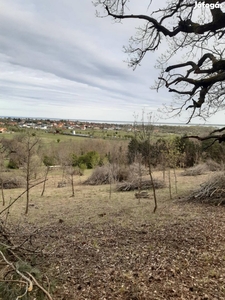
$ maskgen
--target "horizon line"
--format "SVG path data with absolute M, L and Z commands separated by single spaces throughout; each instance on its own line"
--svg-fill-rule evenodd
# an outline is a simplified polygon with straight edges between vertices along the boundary
M 14 116 L 0 116 L 0 118 L 17 118 L 24 119 L 43 120 L 57 120 L 55 121 L 62 120 L 75 121 L 80 122 L 99 123 L 121 124 L 134 124 L 134 123 L 138 124 L 142 124 L 142 121 L 124 121 L 120 120 L 115 121 L 111 120 L 102 120 L 82 119 L 60 118 L 40 117 L 32 117 Z M 152 122 L 152 125 L 169 125 L 188 126 L 205 126 L 220 127 L 225 125 L 223 124 L 207 124 L 191 123 L 173 122 Z M 148 124 L 150 122 L 144 122 L 144 124 Z

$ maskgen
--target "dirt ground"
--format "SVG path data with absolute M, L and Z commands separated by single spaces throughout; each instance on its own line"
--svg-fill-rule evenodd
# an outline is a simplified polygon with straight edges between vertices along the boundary
M 189 192 L 203 182 L 208 175 L 194 177 L 178 176 L 178 195 L 173 192 L 174 198 L 169 200 L 167 188 L 157 192 L 159 204 L 157 212 L 153 214 L 153 199 L 142 199 L 139 204 L 133 192 L 121 193 L 113 191 L 110 198 L 109 186 L 94 187 L 83 186 L 77 180 L 75 197 L 70 197 L 70 187 L 56 188 L 58 178 L 52 175 L 48 183 L 44 197 L 37 196 L 42 189 L 37 187 L 32 192 L 30 210 L 28 216 L 24 216 L 25 198 L 18 201 L 10 211 L 7 222 L 13 233 L 12 239 L 17 245 L 24 241 L 21 252 L 31 265 L 39 269 L 42 275 L 42 284 L 46 287 L 47 277 L 50 284 L 50 292 L 54 300 L 92 300 L 125 299 L 134 300 L 185 299 L 214 300 L 225 299 L 225 214 L 224 207 L 185 201 L 184 191 Z M 14 198 L 19 191 L 6 191 L 6 197 Z

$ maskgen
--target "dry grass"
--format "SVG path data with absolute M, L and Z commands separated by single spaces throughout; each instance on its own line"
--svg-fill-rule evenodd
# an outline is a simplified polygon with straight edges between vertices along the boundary
M 174 179 L 171 174 L 172 193 L 175 200 L 169 200 L 168 187 L 168 178 L 166 178 L 166 187 L 157 191 L 158 207 L 156 214 L 152 213 L 154 207 L 153 198 L 150 191 L 150 199 L 135 199 L 135 192 L 120 193 L 113 188 L 110 195 L 110 185 L 96 186 L 85 186 L 81 184 L 89 177 L 90 173 L 76 178 L 75 187 L 75 197 L 71 197 L 71 189 L 69 185 L 58 190 L 57 185 L 62 178 L 59 173 L 52 171 L 46 185 L 46 191 L 44 197 L 40 197 L 42 187 L 38 186 L 31 190 L 31 199 L 28 216 L 24 216 L 25 206 L 25 196 L 18 200 L 10 210 L 9 215 L 3 214 L 2 219 L 17 228 L 17 234 L 13 239 L 26 238 L 32 232 L 38 228 L 38 232 L 32 238 L 32 245 L 41 249 L 44 256 L 42 260 L 35 256 L 35 260 L 39 267 L 51 280 L 56 282 L 53 300 L 68 299 L 74 300 L 125 299 L 155 300 L 166 299 L 204 299 L 225 299 L 225 292 L 222 288 L 224 279 L 223 267 L 225 269 L 224 250 L 224 238 L 222 233 L 225 228 L 225 216 L 223 208 L 205 206 L 176 200 L 183 195 L 189 194 L 202 183 L 206 180 L 209 174 L 197 176 L 181 176 L 181 171 L 177 172 L 178 182 L 178 194 L 175 194 Z M 24 189 L 5 190 L 5 197 L 8 202 L 19 195 Z M 162 180 L 162 173 L 156 172 L 154 177 Z M 27 241 L 23 247 L 31 247 Z
M 112 214 L 112 220 L 115 221 L 114 215 L 121 211 L 129 211 L 133 210 L 134 217 L 139 219 L 140 210 L 143 210 L 141 214 L 141 218 L 144 223 L 143 216 L 153 217 L 151 213 L 153 211 L 154 205 L 152 201 L 152 197 L 148 200 L 143 200 L 140 205 L 135 197 L 135 192 L 131 191 L 126 193 L 116 192 L 116 184 L 113 185 L 110 196 L 110 185 L 94 186 L 82 185 L 90 176 L 90 172 L 85 172 L 85 176 L 76 177 L 75 184 L 75 197 L 71 197 L 72 191 L 69 182 L 64 188 L 56 188 L 63 177 L 57 172 L 52 171 L 49 176 L 46 186 L 44 197 L 40 197 L 42 189 L 42 185 L 33 188 L 30 192 L 30 202 L 29 213 L 26 218 L 32 223 L 38 222 L 39 225 L 45 225 L 49 223 L 56 222 L 60 219 L 76 224 L 76 222 L 83 222 L 97 218 L 99 213 L 106 212 L 109 219 Z M 194 178 L 190 176 L 189 178 L 181 176 L 178 171 L 178 194 L 175 193 L 174 180 L 172 177 L 172 192 L 175 199 L 185 193 L 189 193 L 201 183 L 205 181 L 208 175 L 199 176 L 198 181 Z M 26 198 L 24 194 L 10 209 L 10 214 L 14 220 L 24 220 L 24 215 Z M 167 181 L 165 187 L 157 191 L 157 196 L 159 204 L 158 214 L 161 214 L 165 207 L 171 203 L 168 192 Z M 20 189 L 8 190 L 4 190 L 6 201 L 9 201 L 19 196 L 25 190 L 21 188 Z M 156 171 L 155 177 L 158 181 L 162 182 L 162 173 Z M 124 221 L 126 224 L 126 215 Z M 137 215 L 135 211 L 137 208 Z

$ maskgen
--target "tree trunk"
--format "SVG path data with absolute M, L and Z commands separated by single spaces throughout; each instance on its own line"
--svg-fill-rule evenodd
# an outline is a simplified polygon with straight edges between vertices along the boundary
M 171 184 L 171 180 L 170 167 L 168 170 L 168 175 L 169 187 L 170 201 L 172 199 L 172 195 Z
M 45 177 L 43 185 L 42 194 L 41 192 L 41 197 L 44 195 L 46 183 L 49 170 L 50 169 L 48 165 L 46 171 L 45 176 Z
M 5 201 L 4 192 L 3 183 L 4 183 L 2 179 L 1 182 L 1 187 L 2 201 L 2 205 L 4 206 L 5 205 Z
M 75 175 L 71 174 L 71 181 L 72 193 L 71 197 L 74 197 L 75 196 L 74 183 L 74 176 Z
M 157 202 L 156 191 L 153 178 L 152 174 L 151 165 L 149 161 L 148 165 L 149 173 L 152 186 L 153 194 L 154 202 L 154 206 L 153 213 L 155 213 L 157 209 Z

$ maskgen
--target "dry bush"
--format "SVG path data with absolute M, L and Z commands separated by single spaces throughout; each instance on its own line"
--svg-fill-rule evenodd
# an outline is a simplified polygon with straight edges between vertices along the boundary
M 12 189 L 17 188 L 24 187 L 26 183 L 24 178 L 20 176 L 13 176 L 12 178 L 11 174 L 5 174 L 0 176 L 0 182 L 3 182 L 3 188 L 6 189 Z
M 104 166 L 100 167 L 96 167 L 91 175 L 83 184 L 88 185 L 99 185 L 108 184 L 109 182 L 109 171 L 107 166 Z
M 142 177 L 143 176 L 145 176 L 149 174 L 148 169 L 143 165 L 140 166 L 140 164 L 135 162 L 129 166 L 130 178 L 137 177 L 139 177 L 141 172 Z
M 221 164 L 220 164 L 216 162 L 211 159 L 208 159 L 206 162 L 206 164 L 208 168 L 208 170 L 213 172 L 214 171 L 221 171 L 222 169 L 222 168 Z
M 130 191 L 137 190 L 140 188 L 141 190 L 145 190 L 153 188 L 152 187 L 152 183 L 150 180 L 146 180 L 146 179 L 141 181 L 141 184 L 140 181 L 137 179 L 132 180 L 134 181 L 127 181 L 117 184 L 116 190 L 119 191 Z M 154 179 L 153 181 L 155 189 L 165 188 L 165 184 L 164 181 L 158 180 L 159 179 Z
M 138 199 L 145 198 L 143 199 L 150 198 L 150 194 L 146 191 L 143 191 L 135 193 L 135 197 Z
M 194 191 L 188 199 L 191 200 L 199 200 L 203 202 L 211 202 L 216 204 L 220 204 L 225 203 L 225 174 L 224 172 L 220 172 L 211 177 L 209 180 L 202 184 L 198 190 Z
M 190 168 L 181 173 L 182 176 L 196 176 L 201 175 L 207 172 L 209 169 L 206 163 L 204 164 L 200 164 Z
M 84 183 L 84 184 L 89 185 L 100 185 L 109 184 L 109 183 L 127 180 L 127 179 L 129 175 L 129 168 L 123 165 L 113 164 L 108 164 L 103 166 L 95 168 L 92 174 Z
M 220 171 L 222 169 L 221 165 L 211 159 L 209 159 L 203 164 L 199 164 L 195 166 L 188 169 L 181 173 L 181 175 L 186 176 L 195 176 L 202 175 L 207 172 L 210 171 L 214 172 L 215 171 Z
M 59 188 L 66 187 L 67 183 L 66 181 L 62 181 L 58 182 L 57 188 L 58 187 Z

